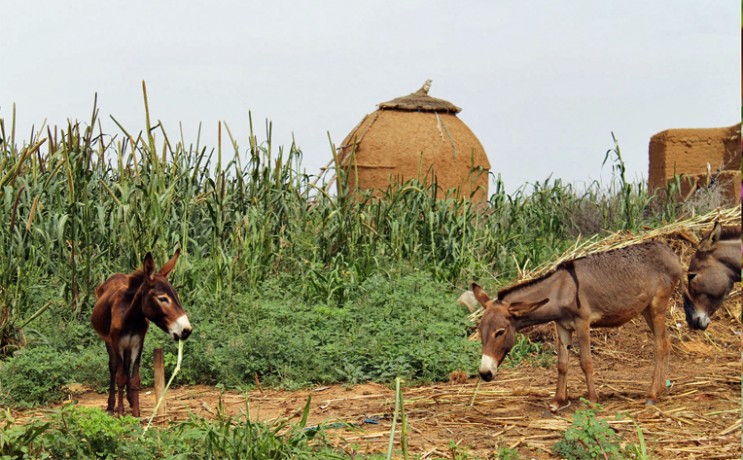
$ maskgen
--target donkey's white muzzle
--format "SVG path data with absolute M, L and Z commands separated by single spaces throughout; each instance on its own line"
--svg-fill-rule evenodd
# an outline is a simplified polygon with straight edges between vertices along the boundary
M 170 335 L 176 340 L 184 340 L 192 333 L 192 328 L 190 323 L 186 315 L 182 315 L 172 324 L 170 325 L 169 330 Z
M 481 359 L 481 363 L 479 367 L 479 373 L 482 379 L 486 381 L 491 381 L 497 372 L 498 364 L 495 359 L 487 355 L 483 354 Z

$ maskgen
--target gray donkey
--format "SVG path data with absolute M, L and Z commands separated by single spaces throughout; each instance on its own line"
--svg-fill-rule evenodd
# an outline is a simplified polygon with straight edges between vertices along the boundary
M 588 389 L 588 399 L 592 402 L 598 401 L 593 379 L 593 366 L 590 348 L 590 327 L 618 327 L 642 313 L 654 336 L 655 354 L 655 367 L 652 384 L 647 396 L 647 402 L 653 404 L 665 387 L 665 376 L 670 348 L 666 333 L 665 321 L 669 300 L 682 275 L 682 265 L 674 252 L 662 243 L 652 241 L 602 253 L 598 253 L 563 263 L 552 272 L 539 278 L 520 283 L 501 290 L 495 299 L 491 299 L 480 286 L 473 284 L 472 290 L 477 300 L 486 309 L 478 327 L 482 343 L 482 356 L 479 371 L 481 378 L 487 382 L 493 379 L 502 361 L 514 345 L 517 331 L 532 325 L 554 322 L 557 330 L 556 345 L 558 357 L 558 374 L 556 395 L 549 409 L 555 412 L 568 404 L 567 389 L 568 347 L 572 342 L 572 333 L 576 332 L 580 348 L 580 361 Z
M 684 309 L 688 326 L 692 329 L 703 330 L 708 327 L 711 317 L 720 306 L 727 295 L 731 290 L 735 282 L 741 282 L 741 226 L 723 227 L 716 221 L 711 231 L 698 243 L 695 253 L 690 260 L 687 278 L 687 285 L 684 291 Z

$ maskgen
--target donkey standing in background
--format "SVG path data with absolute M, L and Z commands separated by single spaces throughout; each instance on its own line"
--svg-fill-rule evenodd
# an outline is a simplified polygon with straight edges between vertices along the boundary
M 703 330 L 709 325 L 711 317 L 719 307 L 732 288 L 735 282 L 741 282 L 741 227 L 723 227 L 716 221 L 711 231 L 698 243 L 695 253 L 690 260 L 687 278 L 688 282 L 684 294 L 684 309 L 688 326 L 692 329 Z
M 496 299 L 490 299 L 480 286 L 473 284 L 472 289 L 477 300 L 486 309 L 478 327 L 482 343 L 482 355 L 479 373 L 484 381 L 492 380 L 499 366 L 514 344 L 517 331 L 528 326 L 555 321 L 556 328 L 556 346 L 558 357 L 558 377 L 555 397 L 549 408 L 553 413 L 569 404 L 567 394 L 568 347 L 572 342 L 572 333 L 576 332 L 580 348 L 580 361 L 588 389 L 588 399 L 592 402 L 598 401 L 593 379 L 593 366 L 590 348 L 590 327 L 618 327 L 642 313 L 654 336 L 655 352 L 655 365 L 652 384 L 647 396 L 647 404 L 653 404 L 664 389 L 670 346 L 666 335 L 665 318 L 669 300 L 682 275 L 682 265 L 673 251 L 664 244 L 652 241 L 602 253 L 597 253 L 560 264 L 554 271 L 539 278 L 514 285 L 500 291 Z
M 97 333 L 106 343 L 109 359 L 110 384 L 107 411 L 111 414 L 123 415 L 123 391 L 126 386 L 128 400 L 134 417 L 140 417 L 139 398 L 140 381 L 139 368 L 144 339 L 151 321 L 176 340 L 185 340 L 191 333 L 192 329 L 189 321 L 180 304 L 178 294 L 166 278 L 174 269 L 180 253 L 180 248 L 169 261 L 156 274 L 152 254 L 147 252 L 143 262 L 143 268 L 128 275 L 120 273 L 114 274 L 96 289 L 97 300 L 92 313 L 92 324 Z M 118 407 L 115 407 L 115 391 L 118 385 Z

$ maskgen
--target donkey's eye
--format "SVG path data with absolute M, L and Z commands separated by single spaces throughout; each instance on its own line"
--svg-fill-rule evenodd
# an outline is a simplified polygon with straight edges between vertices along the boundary
M 158 301 L 162 303 L 167 303 L 169 302 L 169 298 L 166 296 L 161 296 L 157 298 Z
M 496 338 L 504 334 L 505 333 L 505 329 L 500 329 L 495 332 L 494 337 Z

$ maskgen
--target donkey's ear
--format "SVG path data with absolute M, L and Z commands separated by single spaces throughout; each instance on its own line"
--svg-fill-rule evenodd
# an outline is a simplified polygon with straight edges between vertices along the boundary
M 180 248 L 178 248 L 172 258 L 162 266 L 159 273 L 163 276 L 166 277 L 171 273 L 175 266 L 180 254 Z
M 143 263 L 143 271 L 147 278 L 151 278 L 155 270 L 155 266 L 153 257 L 151 252 L 147 252 L 144 258 Z
M 722 231 L 722 227 L 718 221 L 716 221 L 712 229 L 700 242 L 697 249 L 704 251 L 708 251 L 712 250 L 714 246 L 720 238 Z
M 471 289 L 477 301 L 485 308 L 490 299 L 486 292 L 478 285 L 472 282 Z
M 508 310 L 511 315 L 515 317 L 520 317 L 525 315 L 539 308 L 549 302 L 549 297 L 538 302 L 516 302 L 512 303 L 508 306 Z

